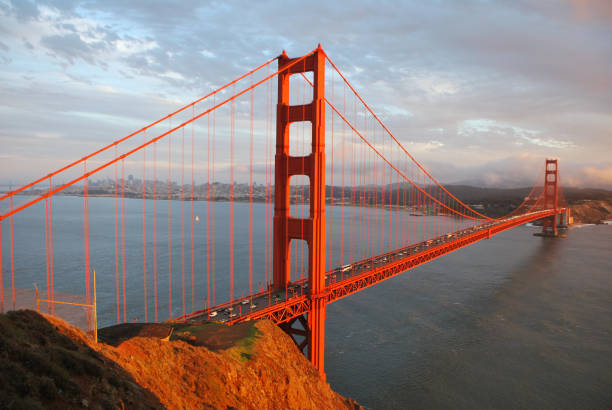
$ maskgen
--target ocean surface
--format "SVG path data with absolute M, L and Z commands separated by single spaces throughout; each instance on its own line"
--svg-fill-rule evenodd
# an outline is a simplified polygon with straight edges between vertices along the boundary
M 566 238 L 556 239 L 533 237 L 534 227 L 519 227 L 446 256 L 328 306 L 326 342 L 326 369 L 329 382 L 337 392 L 355 399 L 369 409 L 612 409 L 612 225 L 591 225 L 569 230 Z
M 536 227 L 522 226 L 453 253 L 332 304 L 327 308 L 325 369 L 331 388 L 371 409 L 439 408 L 444 409 L 500 408 L 505 409 L 612 409 L 612 225 L 571 228 L 563 239 L 533 237 Z M 157 224 L 158 320 L 183 313 L 182 279 L 185 274 L 185 311 L 202 308 L 206 298 L 213 298 L 209 283 L 205 215 L 210 211 L 205 202 L 194 202 L 194 253 L 194 287 L 191 291 L 191 203 L 185 202 L 186 224 L 182 224 L 183 206 L 179 201 L 146 201 L 146 234 L 143 239 L 142 200 L 125 199 L 125 241 L 126 305 L 122 301 L 123 258 L 121 241 L 115 243 L 115 198 L 90 198 L 90 264 L 97 272 L 97 294 L 101 327 L 120 320 L 137 321 L 145 320 L 144 272 L 147 276 L 147 320 L 154 320 L 153 224 Z M 83 198 L 58 197 L 53 200 L 53 248 L 56 294 L 60 295 L 84 295 Z M 45 297 L 46 293 L 45 206 L 42 202 L 13 218 L 15 287 L 19 290 L 31 290 L 35 282 Z M 216 302 L 223 302 L 229 296 L 228 269 L 229 252 L 228 203 L 215 203 L 215 240 Z M 248 203 L 235 203 L 235 296 L 248 292 Z M 253 288 L 265 280 L 265 206 L 254 203 Z M 5 220 L 1 226 L 3 281 L 6 307 L 11 300 L 10 224 Z M 340 233 L 341 208 L 328 206 L 329 221 L 336 239 Z M 294 279 L 305 269 L 303 248 L 293 249 Z M 394 211 L 377 212 L 374 224 L 393 222 Z M 187 237 L 184 248 L 180 238 L 168 243 L 168 230 L 177 239 L 184 228 Z M 117 309 L 117 272 L 120 280 L 119 313 Z M 354 250 L 346 247 L 342 251 L 348 260 Z M 353 213 L 365 212 L 366 221 L 370 210 L 354 208 Z M 153 206 L 157 207 L 158 218 L 153 221 Z M 440 223 L 457 223 L 441 217 Z M 420 224 L 423 217 L 410 217 Z M 423 232 L 412 231 L 412 235 L 423 236 Z M 346 229 L 347 237 L 357 234 Z M 333 248 L 337 259 L 341 250 Z M 121 219 L 116 227 L 121 234 Z

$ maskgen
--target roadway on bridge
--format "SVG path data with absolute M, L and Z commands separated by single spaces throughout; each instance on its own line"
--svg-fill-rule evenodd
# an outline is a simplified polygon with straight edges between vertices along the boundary
M 360 275 L 397 262 L 406 259 L 414 258 L 438 247 L 455 242 L 467 237 L 489 232 L 495 228 L 517 221 L 523 224 L 526 219 L 532 220 L 541 219 L 540 212 L 532 212 L 511 217 L 501 221 L 489 222 L 430 239 L 390 252 L 382 254 L 332 269 L 326 273 L 325 279 L 326 289 L 351 280 Z M 261 313 L 277 306 L 306 299 L 309 293 L 307 279 L 291 282 L 286 288 L 274 291 L 268 290 L 261 292 L 201 311 L 188 315 L 182 318 L 195 322 L 208 320 L 231 324 L 254 318 L 265 317 L 273 318 Z M 339 298 L 332 298 L 327 302 L 333 302 Z

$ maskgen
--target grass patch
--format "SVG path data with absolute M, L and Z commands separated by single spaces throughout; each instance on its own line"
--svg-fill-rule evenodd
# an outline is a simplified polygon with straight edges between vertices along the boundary
M 258 339 L 264 334 L 257 329 L 254 322 L 246 322 L 250 325 L 247 329 L 247 333 L 246 336 L 237 341 L 233 347 L 227 350 L 229 354 L 237 360 L 244 362 L 252 360 L 257 339 Z

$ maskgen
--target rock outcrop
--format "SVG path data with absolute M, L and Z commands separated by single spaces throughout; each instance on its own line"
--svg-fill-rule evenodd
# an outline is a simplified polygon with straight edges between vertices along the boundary
M 119 325 L 100 331 L 101 342 L 95 343 L 80 330 L 67 324 L 60 319 L 30 311 L 18 311 L 0 315 L 0 351 L 1 369 L 0 395 L 8 408 L 87 408 L 260 409 L 294 408 L 299 409 L 360 409 L 357 403 L 334 392 L 283 331 L 269 321 L 249 322 L 231 327 L 215 323 L 185 324 L 178 323 Z
M 605 200 L 582 200 L 575 203 L 570 206 L 571 210 L 571 215 L 574 220 L 574 224 L 595 223 L 600 223 L 604 221 L 612 220 L 612 202 Z

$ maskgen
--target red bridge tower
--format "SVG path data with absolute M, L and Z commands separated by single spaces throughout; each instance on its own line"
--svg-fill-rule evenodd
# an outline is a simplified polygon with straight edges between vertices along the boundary
M 325 228 L 325 107 L 324 102 L 325 56 L 320 44 L 318 49 L 302 61 L 279 73 L 278 78 L 278 92 L 275 173 L 275 198 L 273 264 L 273 288 L 284 289 L 290 281 L 290 242 L 295 239 L 304 240 L 308 246 L 308 281 L 310 292 L 310 310 L 307 315 L 307 319 L 301 316 L 283 326 L 286 332 L 292 335 L 305 336 L 305 340 L 299 347 L 303 349 L 308 346 L 308 356 L 315 367 L 324 375 L 324 342 L 326 307 L 325 282 L 325 249 L 326 245 Z M 303 174 L 309 178 L 310 194 L 309 215 L 306 219 L 293 218 L 290 214 L 290 177 Z M 289 155 L 290 127 L 291 122 L 310 121 L 312 126 L 311 153 L 303 158 Z M 290 75 L 313 71 L 313 100 L 309 105 L 290 105 Z M 283 52 L 278 61 L 280 71 L 293 61 Z M 305 329 L 296 329 L 291 326 L 298 321 Z
M 557 225 L 558 216 L 557 212 L 558 206 L 558 163 L 557 159 L 547 159 L 545 167 L 544 198 L 544 207 L 547 209 L 554 209 L 555 212 L 553 216 L 547 218 L 542 221 L 542 236 L 550 236 L 554 237 L 558 236 Z

